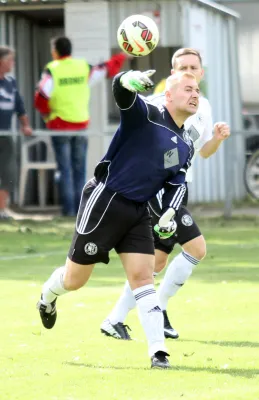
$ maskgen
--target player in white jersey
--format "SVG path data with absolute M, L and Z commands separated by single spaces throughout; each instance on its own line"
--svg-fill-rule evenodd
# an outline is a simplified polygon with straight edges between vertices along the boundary
M 164 278 L 159 287 L 158 292 L 160 304 L 164 315 L 164 331 L 165 337 L 175 339 L 179 336 L 177 332 L 171 325 L 166 311 L 169 298 L 175 295 L 191 275 L 194 268 L 206 255 L 206 242 L 197 225 L 186 207 L 188 199 L 188 195 L 186 195 L 184 205 L 179 212 L 175 220 L 177 224 L 176 234 L 169 239 L 162 239 L 157 236 L 154 237 L 156 262 L 154 275 L 157 275 L 167 264 L 168 256 L 172 251 L 177 242 L 182 248 L 182 252 L 173 259 L 168 266 Z M 214 126 L 214 135 L 211 107 L 208 100 L 201 96 L 197 113 L 186 120 L 184 125 L 194 142 L 195 152 L 194 156 L 192 160 L 192 164 L 198 153 L 204 158 L 207 158 L 216 152 L 222 142 L 231 134 L 228 125 L 224 123 L 216 123 Z M 105 334 L 120 339 L 129 340 L 130 336 L 124 323 L 126 317 L 129 311 L 135 307 L 135 300 L 128 282 L 126 282 L 122 295 L 109 315 L 101 325 L 101 331 Z M 176 72 L 190 72 L 194 74 L 199 84 L 203 77 L 202 60 L 198 51 L 188 48 L 181 48 L 173 55 L 172 62 L 172 74 Z M 150 202 L 150 208 L 154 226 L 156 224 L 162 212 L 161 207 L 161 198 L 164 193 L 160 192 L 155 199 Z M 151 103 L 162 104 L 164 97 L 163 92 L 159 95 L 150 96 Z M 187 170 L 186 180 L 189 184 L 192 180 L 192 166 Z

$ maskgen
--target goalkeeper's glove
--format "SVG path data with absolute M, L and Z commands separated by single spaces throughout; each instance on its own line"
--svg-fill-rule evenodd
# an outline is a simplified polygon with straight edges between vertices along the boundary
M 161 240 L 162 239 L 167 239 L 171 237 L 175 232 L 177 228 L 177 225 L 173 218 L 175 214 L 175 211 L 171 208 L 169 208 L 161 217 L 158 223 L 154 227 L 155 232 L 157 233 Z
M 128 90 L 132 92 L 141 92 L 146 91 L 153 88 L 155 84 L 148 78 L 151 76 L 157 71 L 153 70 L 149 70 L 144 72 L 136 71 L 131 70 L 121 76 L 120 81 L 121 85 Z

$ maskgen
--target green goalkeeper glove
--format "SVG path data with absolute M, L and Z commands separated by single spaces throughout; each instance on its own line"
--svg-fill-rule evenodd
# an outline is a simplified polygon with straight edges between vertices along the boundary
M 159 235 L 160 239 L 167 239 L 171 237 L 175 232 L 177 228 L 177 225 L 175 221 L 172 221 L 168 222 L 167 226 L 162 226 L 164 227 L 159 226 L 159 224 L 156 224 L 154 227 L 155 232 Z
M 161 240 L 162 239 L 167 239 L 171 237 L 175 232 L 177 228 L 177 224 L 174 220 L 173 217 L 175 216 L 175 212 L 173 208 L 169 208 L 161 217 L 158 223 L 154 227 L 155 232 L 157 233 Z
M 151 76 L 157 71 L 153 70 L 149 70 L 144 72 L 136 71 L 131 70 L 121 76 L 120 81 L 121 85 L 128 90 L 132 92 L 143 92 L 153 88 L 155 84 L 148 78 Z

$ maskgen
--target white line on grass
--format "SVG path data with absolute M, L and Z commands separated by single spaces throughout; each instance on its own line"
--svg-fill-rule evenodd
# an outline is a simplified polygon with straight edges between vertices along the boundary
M 11 260 L 24 259 L 42 257 L 46 257 L 60 254 L 64 254 L 65 256 L 65 252 L 60 250 L 58 251 L 49 252 L 43 253 L 38 253 L 26 254 L 10 256 L 0 256 L 0 261 Z

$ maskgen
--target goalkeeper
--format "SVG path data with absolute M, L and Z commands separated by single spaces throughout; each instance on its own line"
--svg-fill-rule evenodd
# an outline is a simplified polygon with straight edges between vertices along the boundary
M 164 315 L 164 331 L 165 337 L 175 339 L 180 336 L 171 324 L 167 312 L 168 302 L 171 297 L 175 296 L 189 278 L 195 268 L 206 255 L 206 242 L 197 224 L 186 207 L 188 202 L 188 186 L 182 205 L 176 217 L 177 229 L 174 235 L 165 240 L 160 240 L 158 236 L 154 234 L 155 244 L 155 271 L 157 275 L 167 265 L 168 257 L 173 251 L 175 244 L 179 244 L 183 251 L 172 259 L 167 267 L 165 275 L 157 290 L 160 306 Z M 200 156 L 205 159 L 213 155 L 230 135 L 230 129 L 226 123 L 219 122 L 214 125 L 214 135 L 211 108 L 207 99 L 200 95 L 198 112 L 190 117 L 183 124 L 193 140 L 195 151 L 191 163 L 191 167 L 187 170 L 186 179 L 187 185 L 193 181 L 192 171 L 196 156 Z M 121 295 L 109 314 L 101 324 L 101 332 L 109 336 L 119 339 L 129 340 L 130 336 L 128 331 L 129 327 L 124 322 L 129 311 L 134 308 L 136 303 L 128 282 L 126 282 Z M 172 58 L 172 74 L 184 72 L 190 72 L 194 74 L 198 83 L 201 83 L 204 73 L 201 55 L 197 50 L 190 48 L 183 48 L 176 51 Z M 157 224 L 161 211 L 163 190 L 156 197 L 149 202 L 150 206 L 153 225 Z M 147 97 L 154 104 L 164 104 L 164 93 Z M 164 92 L 165 87 L 159 84 L 160 90 Z M 206 185 L 214 185 L 206 180 Z
M 166 81 L 165 105 L 156 106 L 137 94 L 153 87 L 150 77 L 155 71 L 140 72 L 135 70 L 116 75 L 113 82 L 113 94 L 121 113 L 121 121 L 105 156 L 96 167 L 94 177 L 84 187 L 77 217 L 75 232 L 65 265 L 55 270 L 43 287 L 42 294 L 37 306 L 44 328 L 51 329 L 54 325 L 57 317 L 56 306 L 57 297 L 70 291 L 79 289 L 87 282 L 96 263 L 101 262 L 108 264 L 110 250 L 114 248 L 120 257 L 136 301 L 140 320 L 147 338 L 149 355 L 151 359 L 151 368 L 170 368 L 164 341 L 163 316 L 153 284 L 153 274 L 155 261 L 151 219 L 148 209 L 148 201 L 153 198 L 160 189 L 164 190 L 162 198 L 162 215 L 156 228 L 156 233 L 162 237 L 170 237 L 177 230 L 174 218 L 180 207 L 186 190 L 185 175 L 194 152 L 193 143 L 183 128 L 184 121 L 191 115 L 196 113 L 199 103 L 199 89 L 195 76 L 189 73 L 171 75 Z

